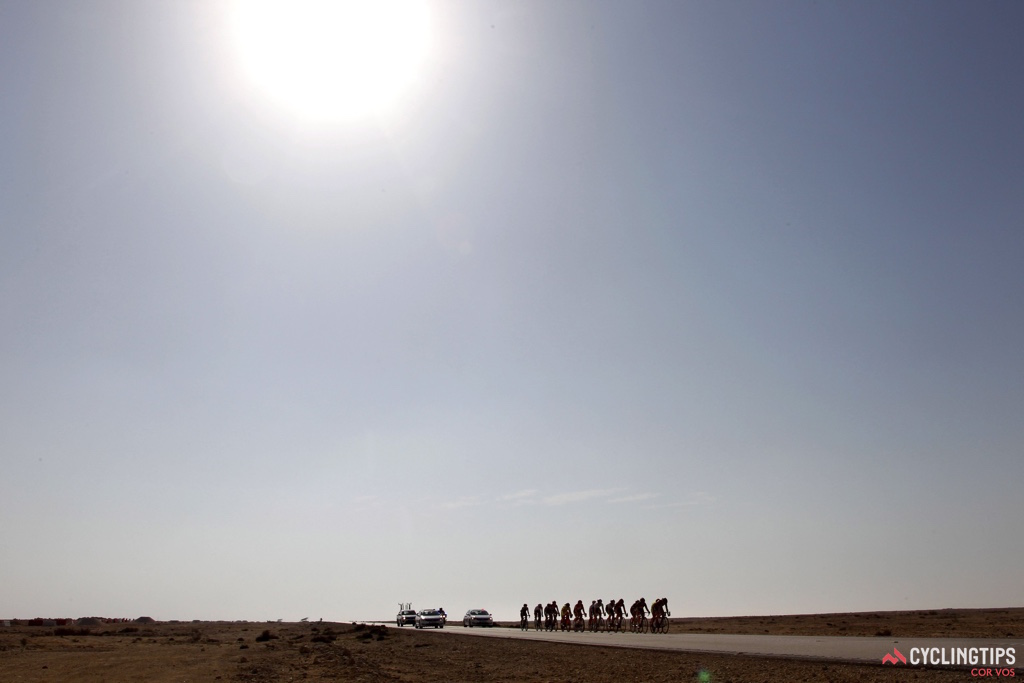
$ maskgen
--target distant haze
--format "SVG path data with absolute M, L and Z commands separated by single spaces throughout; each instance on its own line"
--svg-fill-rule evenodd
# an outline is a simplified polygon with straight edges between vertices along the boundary
M 229 38 L 227 2 L 0 2 L 0 387 L 0 617 L 152 616 L 158 619 L 388 619 L 403 601 L 460 615 L 477 606 L 514 620 L 522 603 L 667 596 L 674 617 L 1023 605 L 1024 359 L 1024 4 L 1017 2 L 428 2 L 432 47 L 402 96 L 372 115 L 306 120 L 245 80 Z

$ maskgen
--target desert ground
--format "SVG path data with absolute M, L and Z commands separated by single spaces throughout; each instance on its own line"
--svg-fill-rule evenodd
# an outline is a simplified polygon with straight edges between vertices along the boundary
M 125 681 L 371 681 L 576 681 L 594 683 L 630 681 L 766 682 L 771 681 L 961 681 L 971 678 L 970 672 L 873 665 L 855 665 L 754 657 L 677 653 L 438 635 L 405 627 L 329 623 L 185 622 L 72 624 L 61 626 L 30 626 L 23 622 L 0 628 L 0 681 L 72 681 L 118 683 Z M 690 619 L 673 619 L 672 632 L 789 634 L 794 635 L 889 635 L 904 637 L 1015 637 L 1024 632 L 1024 608 L 991 610 L 956 610 Z M 462 630 L 457 622 L 447 628 Z

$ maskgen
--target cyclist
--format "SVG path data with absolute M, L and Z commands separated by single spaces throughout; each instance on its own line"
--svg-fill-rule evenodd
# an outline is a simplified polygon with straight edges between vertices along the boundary
M 603 601 L 599 598 L 594 606 L 594 623 L 593 628 L 596 630 L 603 627 L 604 623 L 605 609 Z
M 542 606 L 538 603 L 534 609 L 534 618 L 535 630 L 541 630 L 541 624 Z
M 529 609 L 528 604 L 524 603 L 520 610 L 521 628 L 524 630 L 528 628 L 529 618 Z
M 596 600 L 592 600 L 592 601 L 588 610 L 588 621 L 587 628 L 593 630 L 596 623 Z
M 611 598 L 604 607 L 606 615 L 607 626 L 609 630 L 613 630 L 615 623 L 615 600 Z
M 545 606 L 546 628 L 550 630 L 555 630 L 557 626 L 559 609 L 556 601 L 553 601 Z
M 619 597 L 615 604 L 615 620 L 618 626 L 622 626 L 624 618 L 626 618 L 626 601 Z
M 634 602 L 630 609 L 631 619 L 630 623 L 632 631 L 639 627 L 642 623 L 645 613 L 649 613 L 645 598 L 641 598 Z
M 570 625 L 571 613 L 571 608 L 568 602 L 562 606 L 561 611 L 561 630 L 569 630 Z
M 637 602 L 637 617 L 636 622 L 638 629 L 642 626 L 645 616 L 651 613 L 643 596 Z
M 637 612 L 639 608 L 639 600 L 637 600 L 630 606 L 629 611 L 631 618 L 630 623 L 631 631 L 637 620 Z
M 578 600 L 573 609 L 574 617 L 573 627 L 576 628 L 577 626 L 582 630 L 584 619 L 584 614 L 586 610 L 583 604 L 582 600 Z
M 667 598 L 658 598 L 652 605 L 652 619 L 656 619 L 657 617 L 665 615 L 667 612 Z
M 618 601 L 612 601 L 611 605 L 614 609 L 614 617 L 616 630 L 620 628 L 624 619 L 625 608 L 624 604 L 624 600 L 620 598 Z

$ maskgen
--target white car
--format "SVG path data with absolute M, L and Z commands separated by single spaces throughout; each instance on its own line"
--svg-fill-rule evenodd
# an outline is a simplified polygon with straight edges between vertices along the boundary
M 417 613 L 415 617 L 415 628 L 422 628 L 427 627 L 444 628 L 445 620 L 441 612 L 435 609 L 425 609 Z
M 416 620 L 416 612 L 413 610 L 401 610 L 396 617 L 397 626 L 401 627 L 407 624 L 415 624 Z
M 481 626 L 485 626 L 489 627 L 494 625 L 493 617 L 490 613 L 483 609 L 471 609 L 464 614 L 463 623 L 463 627 Z

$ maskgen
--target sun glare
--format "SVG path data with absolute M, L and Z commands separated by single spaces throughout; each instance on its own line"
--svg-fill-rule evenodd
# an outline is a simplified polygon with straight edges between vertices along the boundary
M 232 7 L 230 19 L 232 33 L 245 77 L 266 95 L 301 118 L 316 120 L 349 120 L 386 112 L 414 84 L 430 48 L 429 14 L 424 0 L 237 0 Z

